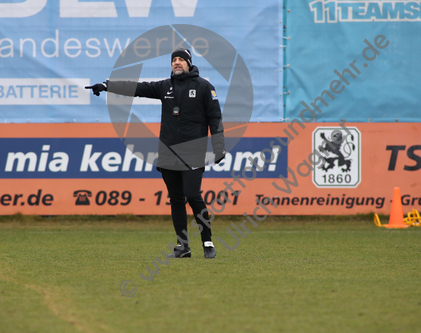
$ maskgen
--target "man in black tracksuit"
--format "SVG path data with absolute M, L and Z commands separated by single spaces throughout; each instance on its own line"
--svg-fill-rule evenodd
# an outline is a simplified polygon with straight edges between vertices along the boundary
M 159 143 L 157 168 L 161 173 L 170 197 L 172 218 L 179 245 L 174 250 L 170 257 L 176 258 L 191 257 L 187 231 L 187 216 L 185 204 L 186 199 L 192 209 L 201 234 L 205 258 L 215 258 L 216 252 L 211 237 L 209 215 L 201 194 L 201 183 L 204 170 L 209 130 L 211 134 L 212 147 L 215 154 L 215 163 L 219 163 L 225 157 L 223 128 L 221 110 L 214 87 L 206 80 L 200 77 L 198 68 L 192 64 L 190 51 L 186 49 L 178 49 L 171 54 L 172 68 L 171 78 L 155 82 L 146 82 L 114 81 L 94 85 L 86 88 L 92 89 L 94 94 L 99 96 L 100 92 L 104 90 L 118 94 L 160 99 L 162 104 L 160 139 Z

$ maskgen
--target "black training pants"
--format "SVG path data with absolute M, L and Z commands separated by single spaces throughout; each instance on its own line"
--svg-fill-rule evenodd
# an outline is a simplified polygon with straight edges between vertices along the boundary
M 187 242 L 187 222 L 186 199 L 193 211 L 193 213 L 197 223 L 203 228 L 201 234 L 202 242 L 211 241 L 211 231 L 208 225 L 210 226 L 209 215 L 201 194 L 201 185 L 204 168 L 193 170 L 179 171 L 160 168 L 161 173 L 169 194 L 171 206 L 171 210 L 172 218 L 175 230 L 177 236 Z

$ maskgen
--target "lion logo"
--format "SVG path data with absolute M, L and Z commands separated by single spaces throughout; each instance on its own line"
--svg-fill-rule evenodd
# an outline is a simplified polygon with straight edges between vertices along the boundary
M 315 129 L 312 134 L 313 138 L 312 142 L 313 152 L 318 154 L 319 159 L 318 166 L 313 169 L 313 175 L 312 180 L 315 185 L 320 188 L 355 188 L 361 183 L 361 133 L 357 127 L 334 127 L 322 126 Z
M 326 137 L 324 131 L 319 135 L 323 140 L 323 144 L 318 147 L 320 152 L 322 152 L 325 156 L 329 156 L 330 152 L 338 157 L 324 157 L 324 163 L 320 168 L 326 172 L 331 169 L 333 169 L 335 165 L 335 161 L 337 161 L 338 168 L 344 166 L 341 170 L 344 172 L 348 172 L 351 170 L 351 166 L 352 160 L 346 158 L 341 150 L 342 144 L 346 145 L 348 153 L 347 158 L 351 152 L 355 150 L 355 146 L 353 142 L 348 141 L 348 136 L 343 137 L 342 133 L 340 132 L 333 133 L 330 142 Z M 353 135 L 349 133 L 351 141 L 354 141 Z

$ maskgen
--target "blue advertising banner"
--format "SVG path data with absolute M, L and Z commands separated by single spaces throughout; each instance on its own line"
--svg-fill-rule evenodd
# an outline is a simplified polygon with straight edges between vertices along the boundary
M 158 138 L 142 138 L 138 145 L 145 148 L 139 150 L 128 144 L 127 148 L 119 138 L 2 138 L 0 142 L 0 179 L 85 179 L 130 178 L 134 179 L 151 178 L 161 178 L 160 172 L 156 170 L 156 160 L 158 156 Z M 233 170 L 240 177 L 272 178 L 277 177 L 281 174 L 287 178 L 288 154 L 288 147 L 282 147 L 278 144 L 273 145 L 273 138 L 242 138 L 220 164 L 205 166 L 205 178 L 232 178 Z M 251 164 L 249 158 L 256 160 L 256 165 Z M 234 138 L 227 138 L 228 144 L 230 140 L 239 141 Z M 288 138 L 282 138 L 286 142 Z
M 282 14 L 282 1 L 269 0 L 262 2 L 234 0 L 229 2 L 218 0 L 210 2 L 203 0 L 116 0 L 110 1 L 82 0 L 0 0 L 0 120 L 5 123 L 16 122 L 110 122 L 104 93 L 99 98 L 92 95 L 84 86 L 102 82 L 109 78 L 117 59 L 127 46 L 138 37 L 150 30 L 162 26 L 171 26 L 187 24 L 205 28 L 219 35 L 230 43 L 244 61 L 250 73 L 254 91 L 254 106 L 251 121 L 280 121 L 283 116 L 282 101 L 280 97 L 282 90 L 282 51 L 279 47 L 282 40 L 282 25 L 279 18 Z M 216 88 L 222 109 L 230 84 L 230 77 L 224 78 L 204 58 L 198 51 L 208 47 L 206 39 L 198 39 L 193 46 L 193 64 L 198 66 L 201 76 L 208 79 Z M 152 81 L 168 78 L 171 72 L 169 54 L 145 61 L 139 81 Z M 131 110 L 144 122 L 160 122 L 160 101 L 137 98 Z M 149 52 L 152 45 L 170 45 L 172 50 L 179 47 L 180 33 L 174 28 L 173 37 L 146 42 L 138 47 L 143 52 Z
M 286 117 L 290 119 L 303 117 L 321 122 L 349 121 L 368 122 L 421 122 L 419 104 L 421 93 L 418 76 L 421 70 L 419 55 L 421 51 L 421 43 L 418 37 L 421 33 L 421 1 L 392 1 L 301 0 L 287 1 L 288 15 L 287 34 L 289 38 L 287 49 L 286 89 L 290 92 L 286 99 Z M 309 109 L 315 110 L 313 115 Z

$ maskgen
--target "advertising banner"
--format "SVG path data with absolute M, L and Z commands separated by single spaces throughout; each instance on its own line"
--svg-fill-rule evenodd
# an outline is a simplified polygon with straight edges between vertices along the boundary
M 0 0 L 0 122 L 15 123 L 110 122 L 105 94 L 97 97 L 83 87 L 102 82 L 109 78 L 120 55 L 124 58 L 126 47 L 136 40 L 135 51 L 150 58 L 144 62 L 140 75 L 133 79 L 143 81 L 156 81 L 170 77 L 171 70 L 170 52 L 182 46 L 184 39 L 193 52 L 192 62 L 199 68 L 200 76 L 209 79 L 216 89 L 223 109 L 232 77 L 231 73 L 238 59 L 242 59 L 247 67 L 253 84 L 254 108 L 251 121 L 279 121 L 283 117 L 282 92 L 282 49 L 278 47 L 282 42 L 282 1 L 269 0 L 262 2 L 233 0 L 228 3 L 222 0 L 209 1 L 201 0 L 29 0 Z M 204 57 L 213 46 L 207 35 L 190 38 L 189 31 L 180 30 L 180 25 L 204 28 L 225 40 L 234 50 L 232 61 L 224 77 Z M 143 122 L 160 122 L 160 103 L 151 99 L 136 99 L 132 108 L 133 113 Z M 137 38 L 158 27 L 169 27 L 172 33 L 163 35 L 156 34 L 149 38 Z
M 421 66 L 418 55 L 421 51 L 421 44 L 418 37 L 421 33 L 421 6 L 419 1 L 385 0 L 355 1 L 341 0 L 292 0 L 287 2 L 288 13 L 286 59 L 286 88 L 290 93 L 286 99 L 286 118 L 292 119 L 298 116 L 304 108 L 302 102 L 306 103 L 319 112 L 317 122 L 338 122 L 344 119 L 349 122 L 420 122 L 419 101 L 421 90 L 418 80 L 418 74 L 421 70 Z
M 256 214 L 291 215 L 343 215 L 372 212 L 386 214 L 390 212 L 393 187 L 400 187 L 404 212 L 421 208 L 421 185 L 419 181 L 421 169 L 421 127 L 416 124 L 318 123 L 303 124 L 298 121 L 290 124 L 253 123 L 248 125 L 244 136 L 219 165 L 208 165 L 205 169 L 202 189 L 204 199 L 212 213 L 230 215 Z M 139 159 L 137 152 L 131 152 L 117 136 L 111 124 L 0 124 L 0 157 L 0 214 L 6 215 L 18 213 L 43 215 L 96 214 L 103 215 L 126 214 L 144 215 L 151 214 L 171 214 L 165 185 L 159 173 L 153 165 L 157 153 L 152 148 Z M 159 124 L 151 123 L 147 125 L 153 134 L 159 132 Z

